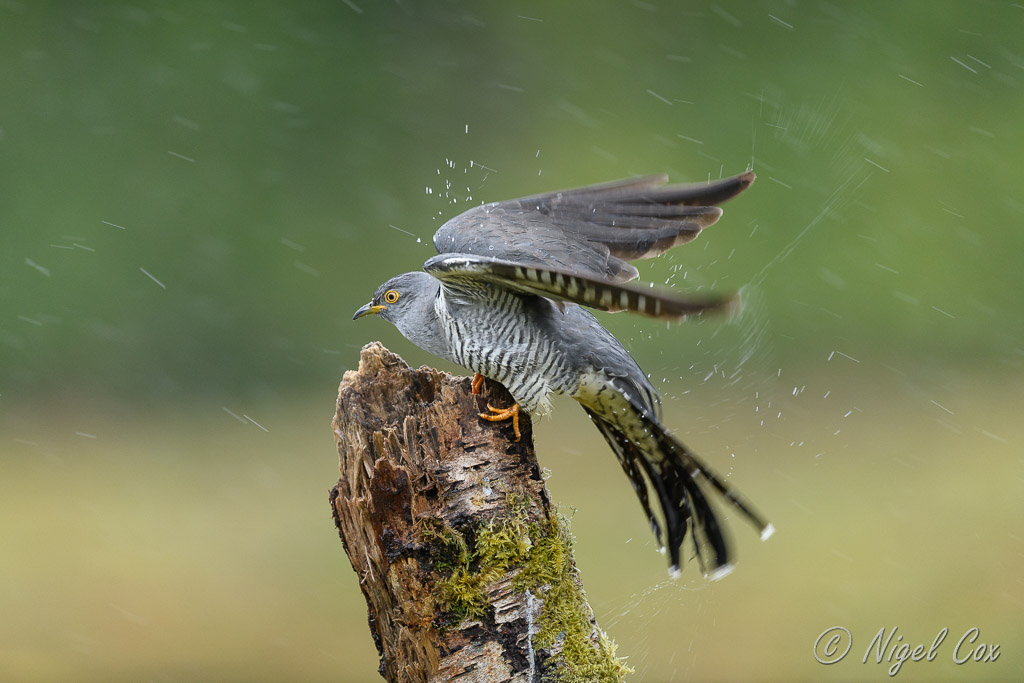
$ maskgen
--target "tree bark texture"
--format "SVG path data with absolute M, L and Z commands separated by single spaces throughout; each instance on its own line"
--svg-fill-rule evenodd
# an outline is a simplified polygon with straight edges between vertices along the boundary
M 477 417 L 487 406 L 508 407 L 514 402 L 502 385 L 488 381 L 479 395 L 471 394 L 471 380 L 424 367 L 416 371 L 377 342 L 363 347 L 358 370 L 346 372 L 340 387 L 333 427 L 339 454 L 340 479 L 329 495 L 336 525 L 367 602 L 370 630 L 380 657 L 379 673 L 389 681 L 462 681 L 620 680 L 628 670 L 614 655 L 614 646 L 597 626 L 572 559 L 571 542 L 565 522 L 552 507 L 534 454 L 530 418 L 520 415 L 521 441 L 515 441 L 510 422 L 491 423 Z

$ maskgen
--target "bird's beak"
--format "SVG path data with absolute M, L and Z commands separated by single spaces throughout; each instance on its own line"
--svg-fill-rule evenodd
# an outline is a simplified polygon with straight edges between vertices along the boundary
M 387 308 L 385 305 L 374 305 L 371 301 L 358 309 L 353 316 L 353 321 L 361 317 L 372 314 L 378 314 Z

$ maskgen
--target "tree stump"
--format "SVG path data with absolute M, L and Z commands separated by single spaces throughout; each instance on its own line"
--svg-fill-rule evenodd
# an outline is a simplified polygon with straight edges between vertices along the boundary
M 511 424 L 484 422 L 477 416 L 487 405 L 510 406 L 514 401 L 502 385 L 488 381 L 479 395 L 471 394 L 471 380 L 424 367 L 416 371 L 377 342 L 363 347 L 358 370 L 346 372 L 340 386 L 333 428 L 340 458 L 340 479 L 329 495 L 335 522 L 367 603 L 370 630 L 380 657 L 379 673 L 390 682 L 478 681 L 619 680 L 630 670 L 614 655 L 614 645 L 597 626 L 573 560 L 568 523 L 553 510 L 534 454 L 530 417 L 520 415 L 521 441 L 514 441 Z

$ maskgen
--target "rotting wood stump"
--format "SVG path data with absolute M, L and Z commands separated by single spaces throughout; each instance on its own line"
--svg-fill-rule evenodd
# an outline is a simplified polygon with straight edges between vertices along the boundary
M 329 495 L 335 522 L 367 603 L 370 630 L 380 657 L 379 671 L 387 681 L 617 681 L 629 671 L 595 621 L 574 563 L 567 523 L 553 510 L 534 454 L 530 417 L 520 416 L 521 441 L 515 443 L 511 424 L 480 421 L 487 403 L 505 408 L 514 401 L 502 385 L 488 381 L 479 395 L 471 394 L 471 380 L 425 367 L 415 370 L 376 341 L 363 347 L 358 370 L 346 372 L 340 386 L 333 428 L 340 458 L 340 479 Z

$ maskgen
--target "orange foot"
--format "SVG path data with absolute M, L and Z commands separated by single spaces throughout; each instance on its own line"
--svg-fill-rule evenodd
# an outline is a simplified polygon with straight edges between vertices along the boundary
M 471 386 L 472 394 L 479 394 L 483 385 L 485 377 L 479 373 L 475 373 L 472 381 Z
M 513 429 L 515 436 L 515 441 L 519 441 L 521 437 L 518 420 L 520 408 L 518 402 L 509 408 L 503 409 L 496 408 L 488 404 L 487 407 L 490 413 L 480 413 L 478 417 L 490 421 L 500 421 L 512 419 Z

